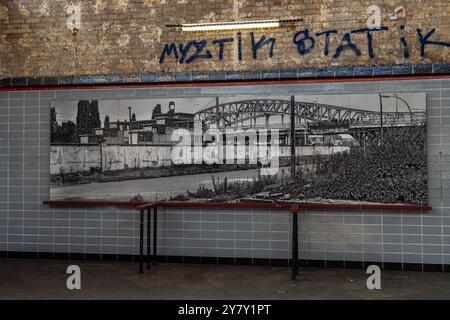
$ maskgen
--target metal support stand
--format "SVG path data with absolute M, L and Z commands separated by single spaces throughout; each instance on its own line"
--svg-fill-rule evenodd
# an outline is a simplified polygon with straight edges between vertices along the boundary
M 291 279 L 296 281 L 296 277 L 298 273 L 298 206 L 297 208 L 293 208 L 291 209 L 292 215 L 292 259 L 291 263 L 292 267 L 292 272 Z
M 154 210 L 154 212 L 153 216 L 154 220 L 153 233 L 154 233 L 153 240 L 153 256 L 152 261 L 153 265 L 157 265 L 157 207 L 155 206 L 153 210 Z
M 151 209 L 147 209 L 147 258 L 146 256 L 147 264 L 147 269 L 150 269 L 150 256 L 151 242 L 150 238 L 151 232 Z
M 142 209 L 140 212 L 140 244 L 139 263 L 139 273 L 143 273 L 143 254 L 144 230 L 144 212 Z

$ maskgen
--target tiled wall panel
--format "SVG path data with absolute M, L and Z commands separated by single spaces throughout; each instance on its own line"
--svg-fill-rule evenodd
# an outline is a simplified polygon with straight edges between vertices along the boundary
M 42 202 L 49 199 L 49 114 L 51 100 L 59 99 L 120 99 L 162 97 L 206 96 L 265 93 L 273 91 L 277 94 L 295 94 L 378 93 L 427 92 L 427 132 L 428 150 L 429 201 L 434 211 L 424 213 L 329 210 L 302 211 L 299 220 L 299 258 L 312 260 L 367 261 L 430 264 L 450 264 L 450 79 L 348 82 L 257 86 L 178 88 L 146 88 L 21 91 L 0 91 L 0 251 L 99 254 L 138 254 L 138 215 L 132 210 L 109 208 L 52 208 L 43 206 Z M 288 259 L 291 253 L 291 220 L 288 212 L 275 210 L 241 210 L 230 208 L 161 208 L 159 216 L 159 251 L 161 255 L 181 256 Z

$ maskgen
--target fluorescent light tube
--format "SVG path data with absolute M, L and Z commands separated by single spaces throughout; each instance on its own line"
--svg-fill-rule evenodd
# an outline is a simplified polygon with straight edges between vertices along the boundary
M 245 29 L 268 28 L 276 28 L 280 27 L 280 20 L 260 20 L 258 21 L 253 21 L 231 22 L 214 23 L 194 24 L 182 24 L 181 27 L 182 31 L 188 32 L 209 31 L 231 30 L 236 29 Z

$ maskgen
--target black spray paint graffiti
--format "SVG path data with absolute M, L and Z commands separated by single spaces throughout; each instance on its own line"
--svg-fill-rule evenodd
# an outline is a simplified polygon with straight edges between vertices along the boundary
M 181 43 L 177 45 L 176 43 L 165 44 L 159 59 L 160 65 L 165 62 L 166 57 L 172 57 L 177 60 L 179 64 L 189 64 L 200 59 L 205 60 L 209 60 L 213 59 L 213 55 L 208 47 L 209 43 L 207 40 L 191 40 L 185 44 Z M 376 32 L 384 32 L 389 31 L 388 27 L 382 26 L 378 28 L 367 28 L 355 29 L 343 34 L 339 44 L 334 50 L 331 58 L 338 59 L 343 52 L 350 50 L 356 56 L 361 56 L 362 52 L 359 45 L 353 39 L 351 35 L 365 33 L 366 37 L 367 55 L 372 59 L 376 57 L 374 46 L 373 34 Z M 293 35 L 292 42 L 295 46 L 299 55 L 304 56 L 311 53 L 314 49 L 317 41 L 324 40 L 323 53 L 326 57 L 330 55 L 330 39 L 334 36 L 338 36 L 339 32 L 333 29 L 313 34 L 306 28 L 297 32 Z M 264 48 L 268 57 L 271 58 L 275 55 L 276 39 L 272 37 L 268 38 L 264 35 L 257 39 L 254 32 L 250 32 L 250 46 L 252 54 L 252 59 L 256 60 L 262 56 L 261 53 L 258 57 L 258 51 Z M 243 60 L 243 54 L 242 50 L 243 42 L 241 32 L 237 32 L 236 38 L 230 37 L 231 38 L 216 39 L 210 42 L 217 49 L 218 55 L 218 59 L 221 61 L 225 59 L 224 53 L 226 46 L 236 42 L 236 53 L 239 61 Z M 427 46 L 435 46 L 450 47 L 450 43 L 441 41 L 430 40 L 436 29 L 425 32 L 418 28 L 416 30 L 418 39 L 421 57 L 425 57 Z M 406 39 L 402 34 L 400 41 L 403 50 L 402 54 L 405 59 L 410 58 L 410 49 Z M 404 32 L 406 26 L 402 25 L 399 27 L 400 32 Z

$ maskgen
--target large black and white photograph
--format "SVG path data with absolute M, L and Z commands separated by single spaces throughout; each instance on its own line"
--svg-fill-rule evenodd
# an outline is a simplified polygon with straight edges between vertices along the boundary
M 427 204 L 426 93 L 313 95 L 279 95 L 273 94 L 254 96 L 216 96 L 185 98 L 55 101 L 51 104 L 50 193 L 51 200 L 157 201 L 232 202 L 286 202 Z

